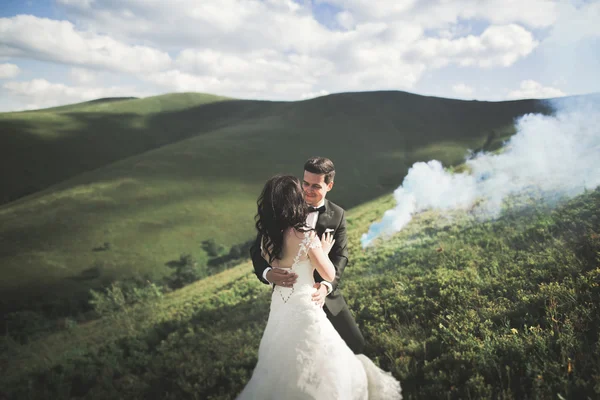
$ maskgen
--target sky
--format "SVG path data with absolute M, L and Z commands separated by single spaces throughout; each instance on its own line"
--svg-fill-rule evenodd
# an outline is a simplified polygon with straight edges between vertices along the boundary
M 399 90 L 440 97 L 496 101 L 526 98 L 545 98 L 600 92 L 600 0 L 195 0 L 2 0 L 0 7 L 0 111 L 15 111 L 55 106 L 106 97 L 129 96 L 141 97 L 174 92 L 201 92 L 246 99 L 301 100 L 333 93 L 356 91 Z

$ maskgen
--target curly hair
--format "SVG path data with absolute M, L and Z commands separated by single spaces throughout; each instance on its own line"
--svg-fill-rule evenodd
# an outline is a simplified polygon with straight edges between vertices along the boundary
M 257 239 L 258 243 L 262 243 L 264 252 L 268 255 L 269 265 L 276 259 L 280 259 L 283 246 L 283 239 L 285 230 L 290 227 L 303 232 L 311 230 L 306 226 L 308 207 L 305 201 L 303 191 L 299 179 L 290 175 L 276 175 L 267 181 L 257 201 L 257 213 L 255 217 L 255 225 L 258 232 Z

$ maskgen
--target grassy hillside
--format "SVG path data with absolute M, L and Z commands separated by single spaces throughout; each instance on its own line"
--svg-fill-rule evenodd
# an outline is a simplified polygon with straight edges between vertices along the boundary
M 198 133 L 197 126 L 198 121 L 168 118 L 169 113 L 184 110 L 211 102 L 228 100 L 222 97 L 197 93 L 183 93 L 158 96 L 141 99 L 108 99 L 27 112 L 0 113 L 0 169 L 11 173 L 2 174 L 0 181 L 0 205 L 36 192 L 80 173 L 106 165 L 112 162 L 174 142 Z
M 494 103 L 460 101 L 419 96 L 401 92 L 339 94 L 302 102 L 220 101 L 181 110 L 181 104 L 190 104 L 187 94 L 86 105 L 91 112 L 23 113 L 20 118 L 29 116 L 53 138 L 45 137 L 39 151 L 56 160 L 54 164 L 37 165 L 28 155 L 21 156 L 21 165 L 31 162 L 30 171 L 49 181 L 56 171 L 85 169 L 76 160 L 106 161 L 108 156 L 125 156 L 147 139 L 159 147 L 80 174 L 75 177 L 0 208 L 0 311 L 44 306 L 45 313 L 61 310 L 71 312 L 87 302 L 89 288 L 101 286 L 126 276 L 143 276 L 157 280 L 173 271 L 165 265 L 185 253 L 192 254 L 200 264 L 206 264 L 208 256 L 199 244 L 208 238 L 227 246 L 248 240 L 252 233 L 256 198 L 265 179 L 277 172 L 299 173 L 306 157 L 317 154 L 332 157 L 339 172 L 331 198 L 346 207 L 352 207 L 391 191 L 400 184 L 410 165 L 419 160 L 439 159 L 447 165 L 461 163 L 468 149 L 495 149 L 514 132 L 513 118 L 531 111 L 546 111 L 541 103 L 534 101 Z M 28 131 L 20 130 L 5 136 L 21 138 L 23 146 L 41 142 Z M 13 166 L 13 180 L 21 182 L 36 181 Z M 110 251 L 99 251 L 104 243 L 110 243 Z M 74 157 L 61 153 L 65 149 L 80 156 Z M 54 125 L 48 124 L 47 118 L 59 119 Z M 69 125 L 78 120 L 87 121 L 79 126 Z M 98 108 L 107 107 L 112 112 L 99 112 Z M 204 95 L 195 100 L 207 102 Z
M 600 190 L 591 191 L 564 204 L 554 211 L 538 206 L 508 210 L 496 221 L 479 223 L 463 212 L 445 215 L 430 211 L 417 216 L 401 233 L 365 252 L 359 248 L 359 236 L 394 203 L 389 195 L 355 208 L 348 213 L 350 260 L 341 286 L 367 341 L 366 354 L 402 381 L 405 399 L 512 399 L 595 398 L 599 397 L 600 355 Z M 138 399 L 233 399 L 250 377 L 267 317 L 270 291 L 253 276 L 248 262 L 179 290 L 158 299 L 124 308 L 101 319 L 80 325 L 70 324 L 64 330 L 19 345 L 6 335 L 0 343 L 1 353 L 0 397 L 37 399 L 85 397 L 91 399 L 119 398 Z
M 10 153 L 5 146 L 13 182 L 51 181 L 68 170 L 74 172 L 86 169 L 87 162 L 103 163 L 113 156 L 126 158 L 83 173 L 44 190 L 0 207 L 0 311 L 43 308 L 44 312 L 73 312 L 87 303 L 89 288 L 103 286 L 128 276 L 140 276 L 155 280 L 173 272 L 166 264 L 187 253 L 196 258 L 207 274 L 213 273 L 200 242 L 211 239 L 226 247 L 248 240 L 252 234 L 256 199 L 265 180 L 276 172 L 300 173 L 305 158 L 319 154 L 333 159 L 339 172 L 331 199 L 349 208 L 389 192 L 400 184 L 410 165 L 419 160 L 439 159 L 447 165 L 461 163 L 468 149 L 495 149 L 514 132 L 513 118 L 528 112 L 547 111 L 537 100 L 496 103 L 470 102 L 419 96 L 401 92 L 341 93 L 303 102 L 219 101 L 183 109 L 181 95 L 76 106 L 91 107 L 89 112 L 43 112 L 2 115 L 4 135 L 24 147 L 31 146 L 47 158 L 43 165 L 30 152 Z M 125 156 L 146 141 L 156 148 L 130 157 Z M 18 169 L 27 166 L 34 178 Z M 6 126 L 19 126 L 19 130 L 7 131 Z M 164 111 L 145 113 L 139 109 Z M 104 106 L 113 112 L 99 112 Z
M 455 141 L 477 139 L 483 144 L 486 138 L 490 138 L 489 144 L 498 145 L 505 134 L 505 129 L 516 116 L 545 109 L 538 101 L 523 101 L 498 103 L 468 102 L 419 96 L 400 92 L 377 92 L 333 95 L 302 102 L 230 101 L 210 107 L 203 106 L 229 99 L 221 97 L 196 93 L 183 93 L 158 96 L 142 99 L 106 99 L 28 112 L 0 113 L 0 146 L 3 156 L 0 160 L 0 168 L 11 172 L 0 177 L 0 204 L 9 202 L 41 190 L 76 175 L 149 150 L 225 126 L 247 130 L 246 124 L 254 124 L 259 120 L 266 134 L 277 135 L 283 130 L 295 130 L 289 125 L 280 126 L 281 122 L 288 122 L 316 132 L 316 136 L 326 134 L 336 141 L 353 141 L 366 145 L 365 152 L 373 147 L 367 139 L 372 130 L 400 135 L 410 148 L 411 137 L 425 135 L 429 141 L 462 153 L 462 144 Z M 403 158 L 401 152 L 408 150 L 392 148 L 397 153 L 386 154 L 387 157 Z
M 111 106 L 110 103 L 117 102 L 121 104 L 131 100 L 140 100 L 136 97 L 109 97 L 107 98 L 102 98 L 83 102 L 79 103 L 69 104 L 61 106 L 50 107 L 37 110 L 29 110 L 24 112 L 69 112 L 82 110 L 89 109 L 87 110 L 94 109 L 94 106 L 101 105 L 101 108 L 107 109 L 116 112 L 116 108 Z M 155 96 L 159 98 L 163 96 L 161 96 Z

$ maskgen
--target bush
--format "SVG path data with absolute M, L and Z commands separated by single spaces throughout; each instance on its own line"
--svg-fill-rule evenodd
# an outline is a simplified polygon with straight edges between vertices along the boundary
M 109 315 L 115 312 L 122 310 L 126 307 L 134 304 L 152 301 L 162 297 L 162 288 L 146 280 L 143 284 L 136 280 L 130 280 L 128 281 L 117 281 L 112 283 L 111 286 L 102 291 L 90 290 L 91 299 L 90 303 L 96 313 L 102 316 Z
M 450 225 L 433 212 L 419 215 L 402 232 L 365 251 L 359 247 L 360 234 L 376 216 L 349 218 L 355 229 L 349 230 L 350 263 L 341 286 L 367 343 L 365 354 L 401 381 L 405 399 L 600 399 L 600 336 L 600 190 L 581 196 L 555 211 L 507 214 L 496 220 L 477 224 L 454 217 Z M 37 353 L 25 354 L 9 340 L 0 341 L 0 349 L 7 348 L 6 365 L 24 365 L 23 372 L 13 369 L 0 377 L 5 398 L 84 398 L 170 399 L 193 398 L 228 400 L 235 398 L 252 373 L 269 309 L 270 290 L 256 279 L 248 263 L 204 284 L 177 292 L 150 310 L 140 307 L 107 324 L 83 325 L 74 332 L 80 343 L 59 355 L 56 338 L 36 343 L 36 347 L 55 354 L 50 365 Z M 182 255 L 180 264 L 189 264 L 194 258 Z M 380 203 L 379 216 L 388 205 Z M 98 328 L 104 337 L 93 335 Z M 121 322 L 130 317 L 131 325 Z M 12 372 L 10 380 L 1 380 Z M 126 334 L 121 330 L 133 326 Z
M 91 299 L 90 303 L 95 311 L 102 316 L 108 315 L 125 307 L 127 303 L 126 302 L 124 293 L 119 282 L 113 282 L 111 286 L 103 291 L 90 290 Z
M 233 245 L 228 253 L 218 257 L 213 258 L 209 260 L 207 265 L 210 267 L 220 267 L 221 270 L 238 264 L 241 259 L 249 258 L 249 252 L 251 247 L 254 242 L 253 240 L 250 241 Z
M 251 240 L 240 244 L 233 245 L 229 251 L 229 255 L 230 259 L 236 259 L 245 258 L 249 257 L 249 252 L 251 247 L 255 240 Z
M 199 268 L 196 259 L 190 254 L 181 254 L 178 261 L 169 263 L 168 265 L 175 269 L 174 273 L 166 279 L 167 285 L 174 290 L 196 281 L 204 277 L 206 273 L 203 269 Z
M 202 242 L 202 246 L 203 250 L 207 253 L 209 257 L 217 257 L 223 254 L 225 250 L 225 247 L 221 245 L 216 243 L 217 242 L 213 239 L 209 239 Z
M 21 311 L 10 313 L 5 317 L 6 334 L 22 344 L 30 338 L 38 334 L 51 330 L 55 327 L 53 321 L 34 311 L 24 310 L 26 311 Z

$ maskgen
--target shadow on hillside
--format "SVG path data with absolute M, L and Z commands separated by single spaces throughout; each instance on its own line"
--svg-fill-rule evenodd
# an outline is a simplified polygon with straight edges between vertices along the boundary
M 3 176 L 0 182 L 0 205 L 4 204 L 45 189 L 52 185 L 80 174 L 138 154 L 200 134 L 212 131 L 230 123 L 234 124 L 260 110 L 260 104 L 272 104 L 268 102 L 233 100 L 206 104 L 175 112 L 165 112 L 147 115 L 76 112 L 67 112 L 56 114 L 69 120 L 44 118 L 46 114 L 21 119 L 19 114 L 0 120 L 0 146 L 4 151 L 0 161 L 0 169 L 12 172 Z
M 217 183 L 244 183 L 259 188 L 268 176 L 278 172 L 300 172 L 301 164 L 316 145 L 337 164 L 336 188 L 329 197 L 347 209 L 395 190 L 416 157 L 412 155 L 416 149 L 438 140 L 459 140 L 474 144 L 473 148 L 489 146 L 493 130 L 510 123 L 518 116 L 530 112 L 549 112 L 542 102 L 528 100 L 502 103 L 471 102 L 425 97 L 402 92 L 338 94 L 300 102 L 278 102 L 235 100 L 205 104 L 184 110 L 140 116 L 135 114 L 122 115 L 72 112 L 64 114 L 73 120 L 73 129 L 62 128 L 64 136 L 50 140 L 44 139 L 34 132 L 41 127 L 30 121 L 0 122 L 0 146 L 19 150 L 10 158 L 0 158 L 0 168 L 14 171 L 0 188 L 43 187 L 104 165 L 195 136 L 227 128 L 231 134 L 212 142 L 204 141 L 201 145 L 213 145 L 206 153 L 185 155 L 164 153 L 157 160 L 172 165 L 154 169 L 137 168 L 135 163 L 127 161 L 60 184 L 51 189 L 55 192 L 86 184 L 84 178 L 95 183 L 132 178 L 144 185 L 157 176 L 169 180 L 178 187 L 177 194 L 166 193 L 140 198 L 136 187 L 118 186 L 113 189 L 126 199 L 110 202 L 112 192 L 104 191 L 101 197 L 110 199 L 50 198 L 24 210 L 30 217 L 16 211 L 10 226 L 3 227 L 0 257 L 12 257 L 31 249 L 43 248 L 68 252 L 70 239 L 78 237 L 92 225 L 101 225 L 109 218 L 125 218 L 133 212 L 150 214 L 158 207 L 165 207 L 196 195 L 211 196 L 210 188 L 190 188 L 189 181 L 201 178 Z M 168 228 L 187 221 L 185 216 L 177 216 L 165 222 L 144 221 L 139 230 Z M 40 292 L 51 298 L 53 287 L 44 285 Z M 102 242 L 90 245 L 91 251 Z M 14 204 L 26 204 L 27 198 Z M 402 153 L 400 158 L 394 152 Z
M 89 303 L 90 296 L 89 289 L 98 289 L 94 279 L 88 277 L 91 272 L 86 272 L 68 279 L 64 279 L 56 282 L 43 281 L 34 286 L 22 287 L 10 289 L 4 289 L 0 298 L 0 314 L 7 315 L 12 312 L 29 311 L 38 313 L 48 320 L 64 317 L 76 317 L 92 309 Z M 5 333 L 5 319 L 0 319 L 0 330 Z M 90 266 L 86 271 L 91 270 Z
M 67 388 L 71 396 L 86 396 L 92 389 L 107 389 L 121 393 L 131 393 L 130 378 L 134 377 L 141 385 L 135 390 L 144 390 L 140 398 L 156 398 L 157 393 L 179 394 L 181 398 L 189 398 L 189 392 L 182 391 L 180 378 L 192 379 L 196 396 L 207 398 L 204 394 L 217 392 L 226 386 L 228 390 L 237 390 L 245 382 L 239 381 L 239 368 L 246 370 L 248 377 L 254 366 L 259 343 L 269 312 L 268 292 L 260 292 L 256 299 L 239 297 L 239 293 L 231 293 L 234 303 L 207 298 L 201 308 L 190 315 L 187 310 L 155 308 L 142 308 L 135 312 L 136 318 L 143 320 L 147 318 L 146 313 L 166 312 L 171 318 L 163 322 L 154 324 L 136 332 L 134 337 L 125 333 L 121 324 L 129 325 L 132 321 L 116 318 L 113 332 L 104 330 L 101 334 L 92 331 L 86 334 L 88 347 L 80 346 L 74 358 L 63 357 L 59 364 L 42 366 L 40 371 L 28 376 L 15 373 L 12 379 L 29 380 L 29 393 L 46 393 L 46 396 L 56 397 L 51 377 L 57 369 L 61 370 L 68 365 L 67 374 L 61 374 L 61 388 Z M 218 381 L 214 381 L 215 371 L 222 368 L 225 361 L 228 368 L 238 369 L 238 373 L 232 374 L 230 382 L 227 373 Z M 232 283 L 218 288 L 218 295 L 231 289 Z M 110 379 L 97 379 L 98 376 L 105 376 L 108 371 Z M 153 315 L 148 318 L 159 320 L 161 316 Z M 20 365 L 28 361 L 19 359 Z M 251 290 L 248 294 L 257 294 Z M 187 307 L 187 303 L 178 306 Z M 122 316 L 128 318 L 131 314 Z M 79 329 L 89 329 L 83 326 Z
M 254 368 L 259 345 L 269 313 L 269 293 L 261 293 L 256 300 L 242 298 L 233 304 L 225 302 L 217 302 L 214 307 L 206 306 L 192 315 L 190 319 L 177 320 L 175 319 L 154 325 L 138 338 L 123 340 L 118 344 L 126 355 L 130 349 L 137 349 L 140 341 L 146 345 L 153 361 L 150 373 L 146 375 L 149 388 L 144 397 L 152 398 L 152 394 L 158 391 L 162 393 L 168 392 L 177 397 L 185 398 L 189 396 L 174 379 L 185 376 L 196 384 L 194 394 L 200 398 L 207 398 L 220 392 L 231 393 L 240 391 Z M 246 378 L 240 381 L 240 370 L 246 370 Z M 240 299 L 239 294 L 231 293 L 233 301 Z M 215 371 L 224 369 L 216 381 Z M 146 371 L 146 365 L 140 365 L 139 371 Z M 222 287 L 221 292 L 228 289 Z
M 152 221 L 152 216 L 157 208 L 171 208 L 178 203 L 187 201 L 206 192 L 201 188 L 191 188 L 182 181 L 182 189 L 175 195 L 169 196 L 168 192 L 161 196 L 157 196 L 141 199 L 137 192 L 132 193 L 127 199 L 113 202 L 84 199 L 80 200 L 76 197 L 59 197 L 28 208 L 26 212 L 34 215 L 2 227 L 1 231 L 3 239 L 0 243 L 0 257 L 11 257 L 30 250 L 39 248 L 41 243 L 48 249 L 63 248 L 66 252 L 72 246 L 68 243 L 81 235 L 88 234 L 91 226 L 102 226 L 106 224 L 109 217 L 112 222 L 127 218 L 132 215 L 147 215 L 149 220 L 137 222 L 137 230 L 141 233 L 171 229 L 189 222 L 190 217 L 184 213 L 180 215 L 171 216 L 168 220 Z M 118 247 L 108 249 L 103 241 L 89 247 L 89 252 L 103 252 L 118 249 Z M 249 216 L 247 221 L 251 221 L 253 216 Z
M 306 140 L 327 141 L 328 136 L 336 137 L 329 155 L 341 166 L 360 165 L 360 152 L 383 152 L 391 150 L 391 146 L 382 146 L 369 140 L 373 130 L 395 131 L 403 138 L 399 143 L 407 151 L 422 143 L 424 138 L 430 142 L 457 136 L 447 130 L 460 129 L 459 137 L 475 137 L 510 122 L 517 116 L 532 112 L 550 113 L 550 109 L 545 103 L 533 100 L 496 103 L 453 100 L 420 96 L 402 92 L 374 92 L 337 94 L 300 102 L 277 102 L 246 100 L 231 100 L 205 104 L 182 110 L 145 115 L 74 112 L 58 113 L 72 121 L 66 127 L 64 121 L 32 119 L 5 118 L 0 123 L 0 148 L 7 149 L 0 160 L 0 169 L 12 171 L 0 183 L 0 204 L 10 202 L 87 171 L 102 167 L 116 161 L 198 135 L 255 120 L 269 121 L 275 119 L 281 122 L 275 126 L 263 126 L 266 131 L 289 129 L 307 135 Z M 353 136 L 340 141 L 345 129 Z M 351 141 L 354 145 L 354 151 L 348 152 Z M 332 130 L 339 132 L 332 136 Z M 45 131 L 53 132 L 44 136 Z

